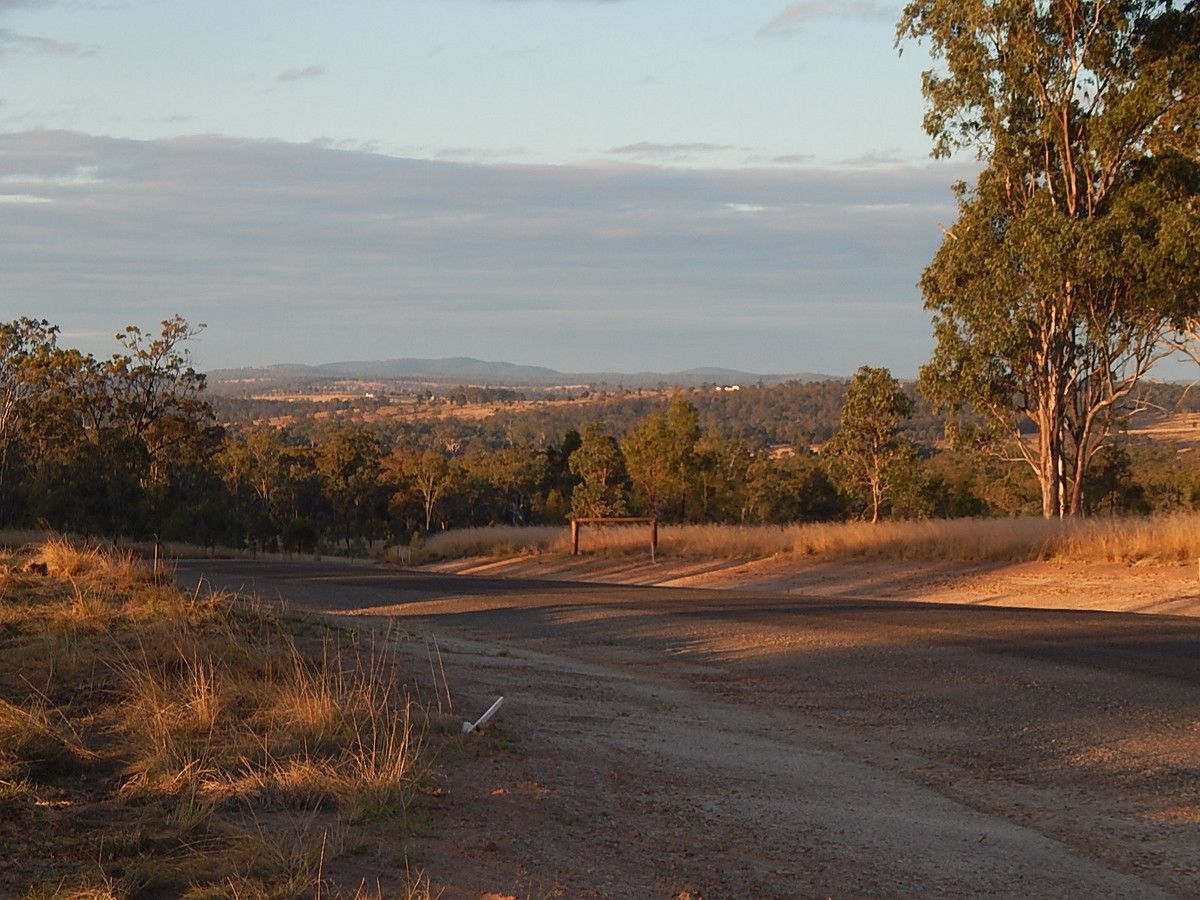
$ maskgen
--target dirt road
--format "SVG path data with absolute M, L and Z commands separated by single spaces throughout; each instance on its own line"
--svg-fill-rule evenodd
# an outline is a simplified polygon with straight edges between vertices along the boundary
M 808 599 L 791 595 L 505 580 L 320 565 L 196 562 L 179 565 L 180 581 L 247 590 L 337 615 L 391 618 L 421 637 L 408 643 L 415 672 L 429 671 L 424 638 L 437 637 L 461 717 L 477 716 L 498 693 L 508 698 L 495 733 L 463 742 L 456 758 L 444 760 L 447 787 L 428 800 L 435 836 L 408 841 L 409 857 L 458 897 L 490 891 L 521 897 L 960 897 L 1200 897 L 1200 621 L 1173 617 L 950 606 L 891 601 Z

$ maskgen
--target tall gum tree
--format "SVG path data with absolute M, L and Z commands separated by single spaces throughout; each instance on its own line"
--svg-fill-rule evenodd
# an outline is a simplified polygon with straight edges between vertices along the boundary
M 917 0 L 906 5 L 896 40 L 927 42 L 937 67 L 924 75 L 925 124 L 938 158 L 973 149 L 983 166 L 974 186 L 956 185 L 959 215 L 920 283 L 933 315 L 937 349 L 921 373 L 921 389 L 941 412 L 972 412 L 974 436 L 1010 459 L 1025 461 L 1039 478 L 1045 517 L 1079 514 L 1088 464 L 1103 446 L 1135 385 L 1163 353 L 1164 340 L 1194 313 L 1200 293 L 1200 227 L 1198 223 L 1197 114 L 1200 91 L 1200 3 L 1098 0 Z

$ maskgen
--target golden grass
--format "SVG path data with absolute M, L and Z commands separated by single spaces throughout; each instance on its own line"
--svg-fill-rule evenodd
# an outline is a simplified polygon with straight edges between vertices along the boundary
M 551 552 L 570 552 L 569 528 L 564 527 L 542 526 L 517 527 L 511 526 L 493 526 L 484 528 L 457 529 L 434 534 L 428 537 L 415 554 L 415 559 L 422 562 L 444 559 L 453 559 L 477 556 L 511 556 Z
M 96 875 L 89 874 L 73 878 L 65 878 L 33 887 L 25 894 L 25 900 L 126 900 L 131 893 L 122 886 L 119 880 L 102 874 Z
M 87 582 L 103 581 L 106 585 L 124 588 L 134 584 L 152 580 L 152 574 L 141 565 L 130 550 L 121 550 L 94 545 L 79 544 L 62 537 L 49 540 L 42 544 L 31 561 L 44 567 L 49 577 Z
M 0 841 L 19 854 L 22 841 L 40 841 L 23 852 L 29 859 L 61 860 L 69 851 L 42 852 L 56 840 L 104 847 L 100 856 L 78 857 L 74 871 L 60 869 L 22 888 L 39 897 L 112 897 L 142 894 L 203 897 L 300 897 L 329 882 L 323 896 L 342 895 L 321 871 L 341 853 L 345 829 L 368 820 L 385 818 L 404 827 L 416 789 L 429 770 L 423 743 L 427 717 L 408 697 L 403 671 L 386 643 L 325 629 L 324 638 L 302 637 L 274 611 L 245 597 L 184 592 L 155 578 L 127 552 L 55 540 L 0 561 Z M 80 835 L 52 829 L 45 818 L 77 807 L 88 811 Z M 0 895 L 18 887 L 0 871 Z
M 731 559 L 788 556 L 835 559 L 864 558 L 945 561 L 1025 561 L 1051 559 L 1099 562 L 1159 561 L 1176 562 L 1200 558 L 1200 514 L 1181 514 L 1148 518 L 1098 518 L 1062 521 L 1035 518 L 930 520 L 800 524 L 787 526 L 671 525 L 659 527 L 659 556 L 682 559 Z M 568 527 L 495 527 L 445 532 L 429 538 L 422 549 L 421 561 L 486 556 L 499 557 L 532 554 L 567 554 L 571 551 Z M 647 555 L 649 538 L 647 526 L 583 526 L 580 549 L 587 554 L 606 556 Z
M 172 559 L 211 558 L 256 559 L 285 561 L 319 558 L 321 554 L 303 553 L 270 553 L 262 550 L 254 551 L 239 547 L 209 546 L 177 541 L 163 541 L 158 546 L 164 568 L 170 569 Z M 0 547 L 16 551 L 36 551 L 50 543 L 60 543 L 86 554 L 89 540 L 86 536 L 28 529 L 0 529 Z M 116 544 L 109 544 L 105 554 L 116 548 L 141 564 L 154 558 L 155 544 L 151 541 L 122 539 Z

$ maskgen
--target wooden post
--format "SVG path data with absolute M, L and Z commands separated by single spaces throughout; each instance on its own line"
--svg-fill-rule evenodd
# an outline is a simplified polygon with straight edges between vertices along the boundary
M 652 563 L 656 562 L 656 555 L 658 543 L 658 521 L 656 517 L 651 520 L 651 557 Z
M 573 550 L 573 555 L 579 555 L 579 522 L 573 518 L 571 521 L 571 527 Z

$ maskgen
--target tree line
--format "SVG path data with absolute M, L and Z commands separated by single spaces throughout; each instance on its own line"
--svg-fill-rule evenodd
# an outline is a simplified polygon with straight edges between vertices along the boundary
M 322 547 L 357 553 L 378 542 L 409 544 L 436 530 L 496 524 L 564 524 L 572 516 L 655 515 L 665 522 L 773 524 L 861 518 L 1023 514 L 1037 510 L 1037 482 L 985 455 L 915 442 L 903 428 L 917 401 L 887 370 L 864 367 L 842 389 L 837 424 L 818 456 L 807 447 L 761 446 L 709 424 L 685 392 L 618 429 L 598 418 L 542 441 L 499 445 L 443 431 L 418 441 L 395 439 L 360 424 L 331 423 L 314 435 L 277 427 L 221 426 L 205 393 L 205 377 L 191 366 L 186 343 L 201 327 L 174 316 L 154 335 L 130 325 L 118 337 L 122 350 L 105 361 L 58 344 L 58 328 L 44 321 L 21 319 L 0 325 L 0 525 L 46 527 L 104 537 L 153 538 L 308 553 Z M 1120 446 L 1101 456 L 1087 488 L 1084 505 L 1097 512 L 1138 512 L 1200 505 L 1200 478 L 1165 456 L 1156 462 Z

